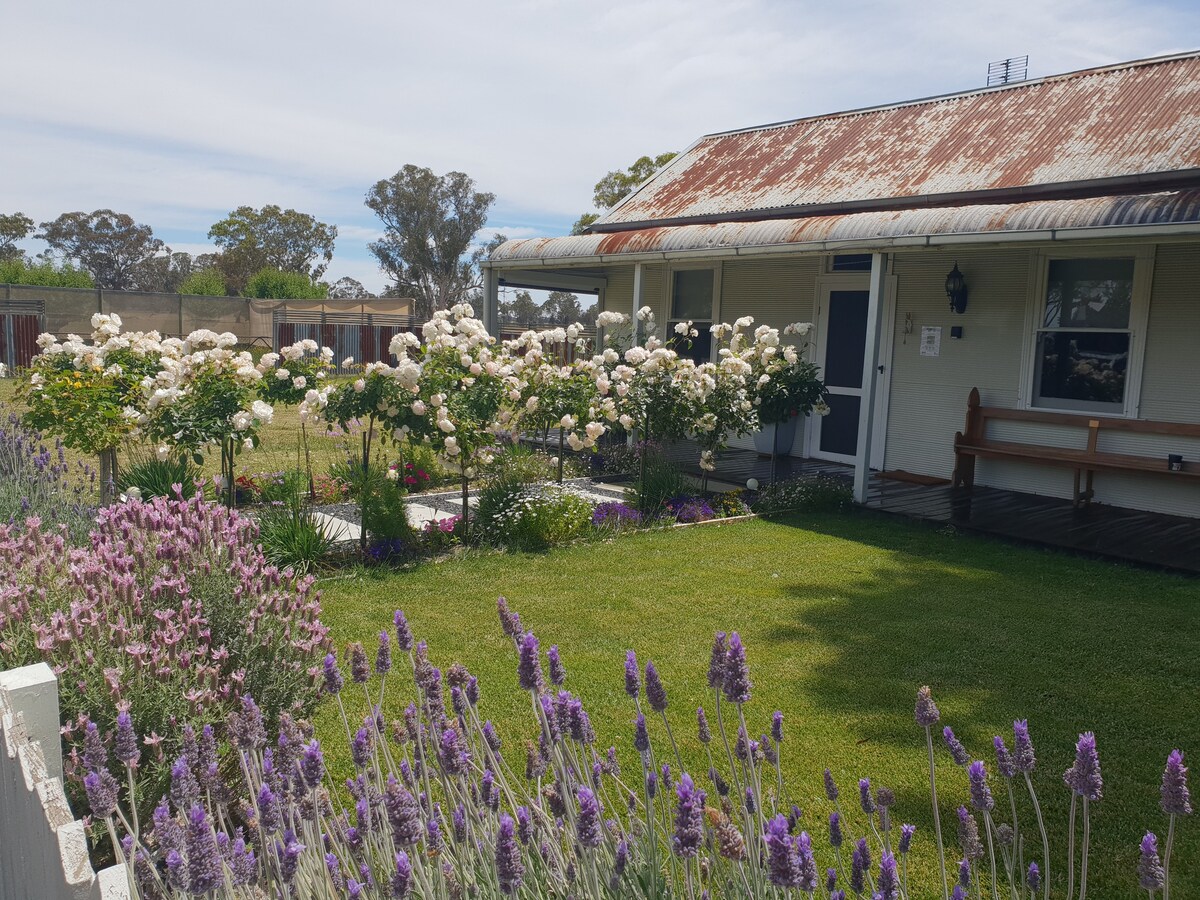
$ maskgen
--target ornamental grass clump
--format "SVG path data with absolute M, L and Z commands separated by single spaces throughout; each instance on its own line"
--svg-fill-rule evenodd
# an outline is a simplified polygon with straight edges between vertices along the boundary
M 611 689 L 624 683 L 630 709 L 624 768 L 615 747 L 602 748 L 583 699 L 573 693 L 569 662 L 557 646 L 545 647 L 502 597 L 497 608 L 513 666 L 502 697 L 486 701 L 478 679 L 459 663 L 440 666 L 399 610 L 372 645 L 351 644 L 343 660 L 328 652 L 320 668 L 323 689 L 340 722 L 354 770 L 339 783 L 325 764 L 328 751 L 305 723 L 285 714 L 271 730 L 255 700 L 243 695 L 220 730 L 196 734 L 172 762 L 170 783 L 147 816 L 136 820 L 118 774 L 138 765 L 138 719 L 122 714 L 107 735 L 92 730 L 81 757 L 90 812 L 119 849 L 137 897 L 383 897 L 776 898 L 906 900 L 919 897 L 1036 898 L 1049 889 L 1048 871 L 1021 857 L 1038 850 L 1036 837 L 1023 842 L 993 793 L 997 777 L 978 759 L 959 776 L 952 760 L 940 764 L 956 775 L 948 803 L 958 803 L 955 846 L 902 821 L 903 803 L 887 788 L 862 777 L 846 804 L 830 769 L 824 771 L 824 801 L 817 785 L 800 788 L 785 781 L 778 759 L 785 736 L 783 712 L 764 715 L 752 710 L 751 652 L 736 633 L 717 633 L 709 659 L 706 707 L 697 712 L 699 744 L 682 753 L 667 721 L 671 676 L 632 652 L 611 670 Z M 1129 850 L 1129 882 L 1152 892 L 1167 891 L 1168 868 L 1153 832 Z M 1094 743 L 1082 737 L 1069 784 L 1093 803 L 1101 791 Z M 1188 815 L 1190 804 L 1182 758 L 1172 753 L 1164 779 L 1164 812 Z M 908 856 L 925 840 L 959 861 L 943 876 L 914 877 Z M 491 701 L 508 708 L 514 695 L 527 712 L 525 734 L 500 734 L 484 712 Z M 931 755 L 940 714 L 928 688 L 920 689 L 915 714 Z M 1011 768 L 996 764 L 1005 787 L 1034 758 L 1022 721 Z M 790 799 L 806 795 L 817 810 L 802 812 Z M 702 758 L 701 771 L 688 771 L 684 759 Z M 1080 874 L 1078 897 L 1086 895 L 1086 874 Z
M 254 695 L 272 726 L 284 710 L 307 713 L 317 700 L 312 661 L 326 650 L 327 639 L 312 578 L 297 578 L 268 564 L 259 548 L 255 523 L 210 501 L 158 498 L 149 502 L 130 501 L 100 511 L 87 549 L 70 548 L 63 536 L 32 517 L 21 527 L 0 525 L 0 667 L 13 668 L 45 660 L 56 671 L 63 686 L 61 700 L 69 780 L 78 785 L 91 767 L 84 762 L 90 731 L 113 732 L 120 712 L 129 713 L 141 729 L 143 757 L 136 774 L 150 787 L 162 784 L 186 739 L 180 724 L 221 723 L 245 693 Z

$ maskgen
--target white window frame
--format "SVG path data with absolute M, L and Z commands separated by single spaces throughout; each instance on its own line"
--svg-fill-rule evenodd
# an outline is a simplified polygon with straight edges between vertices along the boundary
M 704 270 L 711 271 L 713 275 L 712 312 L 711 324 L 715 325 L 720 322 L 722 264 L 711 262 L 673 263 L 667 268 L 666 301 L 666 329 L 661 338 L 665 344 L 675 337 L 674 329 L 675 325 L 689 320 L 673 317 L 674 285 L 676 272 Z M 698 344 L 707 339 L 709 343 L 709 361 L 716 361 L 715 337 L 709 332 L 701 332 L 693 341 Z
M 1142 379 L 1155 253 L 1153 244 L 1134 247 L 1116 246 L 1046 249 L 1036 253 L 1030 271 L 1029 299 L 1026 308 L 1026 327 L 1022 350 L 1020 397 L 1024 408 L 1088 417 L 1137 418 L 1140 410 Z M 1123 408 L 1104 411 L 1034 404 L 1036 387 L 1035 373 L 1039 354 L 1039 341 L 1047 298 L 1049 263 L 1054 260 L 1087 259 L 1121 259 L 1134 259 L 1134 268 L 1129 323 L 1130 345 Z

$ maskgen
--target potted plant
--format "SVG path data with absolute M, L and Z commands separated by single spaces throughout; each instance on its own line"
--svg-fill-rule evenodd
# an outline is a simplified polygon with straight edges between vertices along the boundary
M 815 411 L 822 415 L 828 410 L 826 389 L 815 365 L 801 356 L 805 343 L 799 348 L 792 345 L 778 347 L 778 337 L 767 333 L 757 336 L 756 353 L 752 363 L 754 370 L 755 400 L 761 429 L 755 436 L 755 447 L 760 453 L 772 455 L 790 452 L 799 419 Z M 806 337 L 812 326 L 807 323 L 796 323 L 785 327 L 783 334 Z

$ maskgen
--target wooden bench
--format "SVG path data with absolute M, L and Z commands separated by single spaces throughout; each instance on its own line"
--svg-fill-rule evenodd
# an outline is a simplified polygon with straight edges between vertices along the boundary
M 1092 500 L 1094 473 L 1099 470 L 1155 474 L 1190 481 L 1200 480 L 1200 461 L 1185 461 L 1178 470 L 1168 468 L 1167 452 L 1155 457 L 1101 451 L 1097 449 L 1100 430 L 1194 438 L 1200 438 L 1200 425 L 1068 414 L 1038 410 L 1024 410 L 982 406 L 977 388 L 972 388 L 968 400 L 965 431 L 956 433 L 954 442 L 955 464 L 952 483 L 954 487 L 973 488 L 976 458 L 1015 459 L 1074 470 L 1074 502 L 1076 506 Z M 987 436 L 988 420 L 1003 420 L 1087 429 L 1085 449 L 1078 449 L 993 439 Z

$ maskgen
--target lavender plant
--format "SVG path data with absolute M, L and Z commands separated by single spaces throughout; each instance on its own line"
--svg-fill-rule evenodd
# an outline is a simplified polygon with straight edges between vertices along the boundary
M 27 425 L 14 413 L 6 413 L 0 405 L 0 524 L 18 525 L 30 516 L 57 523 L 71 545 L 85 543 L 95 516 L 96 477 L 94 471 L 82 463 L 70 464 L 67 460 L 62 442 L 55 441 L 53 448 L 46 445 L 41 434 Z
M 480 682 L 459 663 L 440 669 L 401 611 L 379 636 L 373 660 L 362 644 L 352 644 L 344 660 L 326 654 L 321 670 L 324 689 L 341 720 L 354 768 L 351 778 L 336 784 L 309 726 L 285 714 L 270 740 L 261 709 L 244 695 L 224 726 L 224 755 L 210 730 L 191 742 L 173 762 L 170 785 L 148 818 L 139 820 L 109 769 L 125 769 L 130 785 L 140 764 L 135 719 L 122 714 L 108 736 L 111 753 L 94 729 L 84 749 L 85 785 L 92 814 L 118 846 L 137 897 L 591 897 L 882 898 L 892 900 L 931 896 L 1036 898 L 1046 879 L 1036 863 L 1022 864 L 1017 822 L 1003 822 L 992 792 L 992 777 L 980 760 L 971 764 L 958 790 L 968 800 L 958 811 L 958 865 L 934 884 L 909 882 L 908 857 L 920 836 L 910 823 L 895 828 L 897 800 L 890 790 L 861 779 L 855 809 L 843 807 L 833 775 L 826 769 L 824 792 L 833 809 L 827 828 L 807 829 L 777 766 L 785 719 L 776 711 L 762 739 L 750 738 L 752 683 L 747 650 L 737 633 L 716 635 L 707 672 L 716 727 L 701 708 L 696 720 L 708 773 L 686 772 L 666 722 L 667 687 L 653 663 L 641 668 L 633 651 L 627 654 L 624 675 L 637 768 L 623 771 L 615 748 L 601 749 L 583 701 L 566 688 L 570 671 L 557 646 L 546 651 L 502 597 L 497 610 L 514 657 L 514 686 L 524 697 L 531 731 L 524 743 L 509 747 L 480 709 Z M 1081 738 L 1070 787 L 1091 803 L 1099 796 L 1098 761 L 1091 739 Z M 1168 883 L 1155 835 L 1146 834 L 1133 878 L 1153 894 Z M 1183 760 L 1173 754 L 1164 783 L 1164 809 L 1190 810 Z M 931 754 L 939 714 L 927 687 L 918 694 L 917 719 Z M 1005 780 L 1032 767 L 1032 745 L 1022 724 L 1010 776 L 1004 762 L 996 765 Z M 1086 871 L 1080 872 L 1080 895 L 1086 894 Z M 216 771 L 230 773 L 224 782 L 212 781 Z M 389 723 L 387 709 L 403 710 Z M 361 721 L 349 711 L 368 709 Z

